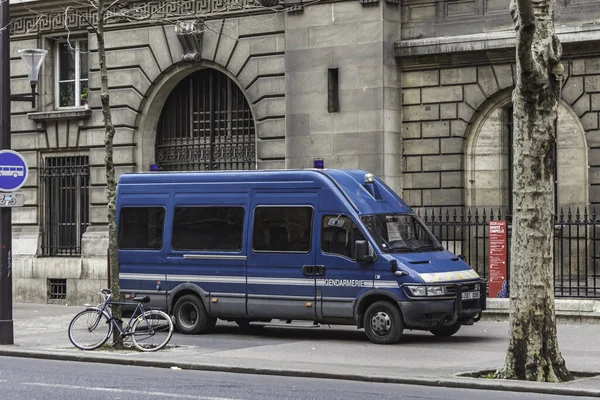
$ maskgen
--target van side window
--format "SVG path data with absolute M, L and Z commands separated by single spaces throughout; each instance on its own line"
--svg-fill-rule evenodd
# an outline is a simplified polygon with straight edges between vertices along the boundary
M 233 251 L 237 252 L 242 249 L 242 242 L 245 211 L 243 207 L 237 206 L 219 207 L 183 206 L 175 208 L 171 244 L 173 250 Z
M 118 235 L 118 246 L 120 249 L 159 250 L 162 248 L 162 243 L 165 215 L 165 209 L 162 207 L 122 207 L 120 213 Z
M 322 223 L 321 242 L 321 248 L 324 253 L 338 254 L 355 260 L 355 244 L 356 240 L 365 240 L 364 236 L 356 224 L 349 218 L 345 216 L 335 215 L 328 215 L 323 217 Z
M 253 250 L 258 251 L 281 252 L 302 252 L 306 253 L 310 252 L 311 246 L 311 238 L 313 211 L 312 207 L 282 207 L 260 206 L 255 209 L 254 214 L 253 239 Z

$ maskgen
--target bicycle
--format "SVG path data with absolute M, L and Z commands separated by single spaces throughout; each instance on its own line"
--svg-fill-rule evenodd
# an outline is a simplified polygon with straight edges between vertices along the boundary
M 172 320 L 165 312 L 157 310 L 145 310 L 142 304 L 150 302 L 150 296 L 132 298 L 135 303 L 127 302 L 117 302 L 111 301 L 112 292 L 108 289 L 102 289 L 99 293 L 103 298 L 103 302 L 96 307 L 86 305 L 86 309 L 77 314 L 70 323 L 68 330 L 68 336 L 73 345 L 82 350 L 94 350 L 104 345 L 116 328 L 122 338 L 131 337 L 134 346 L 141 351 L 146 352 L 161 350 L 170 341 L 174 328 Z M 113 304 L 127 305 L 136 304 L 135 309 L 124 329 L 120 329 L 110 310 Z
M 11 195 L 6 195 L 5 193 L 0 199 L 0 205 L 16 205 L 17 202 L 15 198 Z

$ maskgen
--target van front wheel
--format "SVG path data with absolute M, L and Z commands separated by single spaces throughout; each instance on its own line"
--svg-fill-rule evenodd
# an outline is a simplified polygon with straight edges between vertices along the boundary
M 392 344 L 399 341 L 403 332 L 403 321 L 399 309 L 392 304 L 386 301 L 378 301 L 369 306 L 366 311 L 364 317 L 364 326 L 365 332 L 371 342 L 378 344 Z
M 194 334 L 203 333 L 215 326 L 216 318 L 215 318 L 209 316 L 201 300 L 195 295 L 189 294 L 183 296 L 179 299 L 177 301 L 174 308 L 175 324 L 179 332 L 186 334 Z

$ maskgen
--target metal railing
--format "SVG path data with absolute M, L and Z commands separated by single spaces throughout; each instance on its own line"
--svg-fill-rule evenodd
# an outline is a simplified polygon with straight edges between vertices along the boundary
M 554 230 L 554 284 L 556 297 L 600 298 L 600 223 L 595 209 L 584 209 L 582 213 L 578 207 L 574 213 L 570 208 L 565 211 L 561 209 L 555 217 Z M 510 289 L 510 261 L 512 222 L 512 216 L 499 210 L 472 208 L 423 208 L 416 210 L 419 217 L 442 242 L 445 248 L 458 255 L 463 255 L 466 262 L 484 278 L 488 277 L 488 224 L 490 220 L 507 220 L 507 271 Z

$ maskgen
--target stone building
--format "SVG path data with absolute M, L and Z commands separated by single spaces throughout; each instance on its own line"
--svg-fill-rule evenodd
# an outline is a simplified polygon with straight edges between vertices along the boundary
M 186 23 L 129 22 L 115 18 L 106 28 L 107 60 L 113 119 L 116 129 L 114 154 L 117 172 L 147 171 L 153 163 L 164 170 L 283 168 L 311 168 L 314 158 L 324 158 L 326 167 L 366 169 L 382 177 L 414 207 L 510 207 L 511 123 L 511 90 L 514 84 L 514 34 L 508 0 L 363 0 L 304 2 L 300 0 L 282 0 L 269 9 L 248 0 L 182 1 Z M 26 48 L 44 48 L 50 51 L 41 71 L 38 107 L 32 111 L 27 103 L 12 103 L 12 147 L 26 156 L 31 174 L 24 187 L 26 205 L 13 210 L 13 279 L 15 300 L 37 302 L 63 298 L 71 304 L 94 300 L 97 289 L 107 283 L 107 229 L 103 118 L 100 110 L 98 53 L 95 35 L 82 18 L 66 17 L 60 0 L 11 1 L 11 69 L 13 94 L 29 91 L 26 71 L 16 51 Z M 599 1 L 557 0 L 556 23 L 564 48 L 565 80 L 558 122 L 557 206 L 588 206 L 600 202 L 600 128 L 600 28 L 593 23 L 600 18 Z M 154 10 L 165 4 L 159 0 L 143 3 Z M 93 11 L 82 9 L 81 14 L 93 19 Z M 122 7 L 137 7 L 135 2 L 122 2 Z

